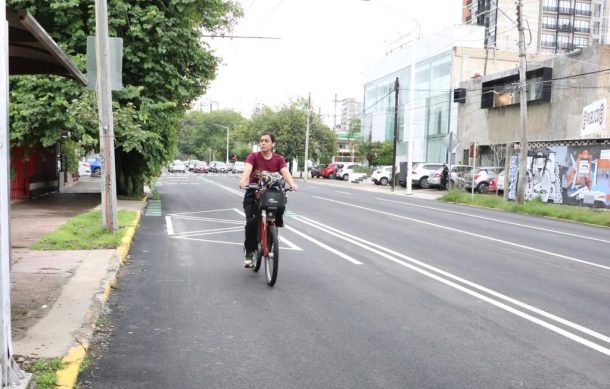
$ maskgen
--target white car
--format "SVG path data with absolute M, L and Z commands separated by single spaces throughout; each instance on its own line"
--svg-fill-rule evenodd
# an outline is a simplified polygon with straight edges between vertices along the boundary
M 241 173 L 243 172 L 245 167 L 245 163 L 242 161 L 235 161 L 233 165 L 232 172 L 235 173 Z
M 179 172 L 186 173 L 186 168 L 185 163 L 179 160 L 175 160 L 172 165 L 171 168 L 171 172 Z
M 390 183 L 390 179 L 392 172 L 392 166 L 379 166 L 373 173 L 371 177 L 372 181 L 377 185 L 387 185 Z M 396 174 L 400 173 L 399 172 L 399 168 L 397 166 L 396 170 Z
M 85 161 L 79 161 L 79 165 L 78 172 L 79 176 L 90 176 L 91 174 L 91 168 L 89 163 Z

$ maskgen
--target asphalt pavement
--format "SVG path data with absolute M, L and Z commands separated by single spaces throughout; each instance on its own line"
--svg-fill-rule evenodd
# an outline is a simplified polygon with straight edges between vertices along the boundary
M 162 197 L 154 212 L 145 213 L 131 251 L 132 260 L 124 269 L 109 302 L 111 312 L 107 318 L 113 333 L 94 342 L 92 364 L 80 377 L 81 388 L 225 388 L 230 387 L 307 388 L 500 388 L 521 387 L 544 388 L 605 387 L 610 380 L 607 364 L 610 357 L 610 312 L 607 301 L 610 290 L 610 230 L 580 224 L 430 201 L 441 192 L 415 190 L 412 196 L 385 188 L 319 180 L 300 182 L 300 191 L 289 194 L 286 226 L 281 231 L 279 278 L 274 288 L 266 286 L 263 274 L 242 268 L 243 217 L 237 176 L 218 175 L 165 174 L 156 186 Z

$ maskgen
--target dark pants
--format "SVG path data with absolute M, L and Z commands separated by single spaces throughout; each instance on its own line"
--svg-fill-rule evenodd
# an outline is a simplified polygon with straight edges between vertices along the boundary
M 256 203 L 255 189 L 247 189 L 243 201 L 243 207 L 246 219 L 244 248 L 247 253 L 256 250 L 257 246 L 258 222 L 258 207 Z
M 247 189 L 243 201 L 243 207 L 246 219 L 244 248 L 247 254 L 248 253 L 257 249 L 258 241 L 258 219 L 260 212 L 257 202 L 256 203 L 255 189 Z M 276 212 L 275 219 L 275 225 L 279 227 L 283 227 L 283 218 L 284 208 L 280 211 Z

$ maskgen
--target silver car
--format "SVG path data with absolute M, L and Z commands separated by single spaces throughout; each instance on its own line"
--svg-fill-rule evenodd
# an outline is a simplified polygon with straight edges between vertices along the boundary
M 501 167 L 478 167 L 465 174 L 464 178 L 465 188 L 467 190 L 471 190 L 474 184 L 474 189 L 480 193 L 486 193 L 488 190 L 490 182 L 493 178 L 497 176 L 502 169 Z

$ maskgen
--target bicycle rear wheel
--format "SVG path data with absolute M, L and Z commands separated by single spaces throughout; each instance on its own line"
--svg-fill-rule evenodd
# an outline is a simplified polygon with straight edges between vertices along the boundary
M 269 286 L 274 286 L 277 279 L 278 268 L 279 258 L 279 254 L 278 233 L 277 226 L 273 225 L 268 225 L 268 256 L 264 257 L 265 265 L 265 273 L 267 282 Z

